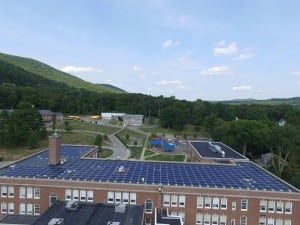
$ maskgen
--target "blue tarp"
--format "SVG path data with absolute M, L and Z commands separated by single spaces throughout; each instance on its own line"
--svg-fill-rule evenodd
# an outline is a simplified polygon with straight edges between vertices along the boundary
M 174 151 L 175 149 L 175 145 L 172 143 L 165 141 L 163 141 L 163 149 L 166 151 Z
M 157 147 L 161 147 L 161 141 L 158 137 L 157 139 L 154 139 L 150 141 L 150 145 L 153 146 Z

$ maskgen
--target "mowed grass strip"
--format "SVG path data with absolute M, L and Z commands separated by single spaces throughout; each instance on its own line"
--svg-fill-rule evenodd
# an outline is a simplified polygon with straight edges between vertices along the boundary
M 158 154 L 160 155 L 149 156 L 151 157 L 146 157 L 145 160 L 158 161 L 171 161 L 180 162 L 184 162 L 185 156 L 186 155 L 174 155 Z

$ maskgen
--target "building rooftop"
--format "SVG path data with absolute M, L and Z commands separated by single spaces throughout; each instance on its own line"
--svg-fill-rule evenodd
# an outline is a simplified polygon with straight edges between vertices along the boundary
M 18 215 L 6 215 L 0 222 L 0 224 L 8 224 L 25 225 L 30 225 L 34 223 L 38 218 L 38 216 Z
M 269 173 L 248 160 L 242 161 L 237 161 L 232 164 L 225 164 L 215 163 L 211 164 L 189 163 L 163 162 L 152 162 L 125 160 L 108 160 L 85 158 L 84 155 L 93 150 L 95 146 L 76 146 L 62 145 L 62 164 L 55 166 L 48 165 L 48 152 L 47 150 L 0 169 L 0 178 L 16 178 L 62 180 L 80 181 L 114 183 L 121 183 L 143 185 L 143 184 L 173 186 L 205 187 L 206 188 L 222 188 L 270 191 L 291 192 L 298 192 L 298 189 L 295 188 Z
M 208 158 L 215 158 L 220 159 L 224 158 L 238 160 L 244 160 L 242 159 L 248 160 L 246 157 L 232 149 L 224 144 L 220 142 L 216 142 L 198 141 L 190 141 L 190 143 L 195 150 L 199 153 L 201 157 Z M 222 155 L 222 151 L 223 153 L 225 155 Z
M 106 225 L 110 224 L 115 225 L 142 225 L 143 221 L 143 217 L 144 211 L 143 206 L 135 205 L 125 205 L 125 211 L 123 212 L 117 209 L 115 205 L 107 203 L 84 203 L 80 202 L 77 210 L 66 210 L 66 202 L 62 201 L 58 201 L 53 205 L 40 217 L 31 225 L 47 225 L 52 220 L 63 219 L 63 225 Z

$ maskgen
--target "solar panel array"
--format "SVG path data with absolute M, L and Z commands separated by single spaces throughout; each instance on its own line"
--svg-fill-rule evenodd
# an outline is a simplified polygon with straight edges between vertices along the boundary
M 205 141 L 191 141 L 190 143 L 199 154 L 203 157 L 216 158 L 224 158 L 221 154 L 217 152 L 213 152 L 209 147 L 209 142 Z M 240 159 L 247 159 L 246 157 L 240 154 L 222 143 L 218 142 L 211 142 L 212 144 L 220 147 L 225 154 L 225 158 Z
M 47 161 L 48 153 L 44 152 L 34 157 L 29 158 L 22 161 L 13 166 L 0 170 L 0 176 L 6 177 L 45 179 L 75 180 L 97 182 L 106 182 L 159 185 L 181 186 L 218 188 L 244 189 L 253 190 L 279 191 L 286 192 L 296 192 L 297 190 L 261 169 L 251 162 L 240 162 L 235 165 L 202 164 L 180 163 L 151 162 L 116 160 L 82 159 L 81 155 L 91 150 L 91 147 L 64 146 L 62 149 L 62 157 L 68 159 L 65 164 L 54 166 L 49 166 Z

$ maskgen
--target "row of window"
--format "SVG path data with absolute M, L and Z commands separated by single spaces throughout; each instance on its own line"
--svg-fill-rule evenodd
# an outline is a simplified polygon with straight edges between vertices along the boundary
M 27 187 L 21 186 L 19 189 L 19 197 L 21 198 L 25 198 L 32 199 L 32 198 L 36 199 L 40 199 L 40 188 L 38 187 Z M 8 186 L 2 185 L 1 188 L 1 197 L 3 198 L 7 198 L 5 197 L 11 198 L 15 197 L 15 190 L 14 186 Z
M 290 225 L 292 224 L 290 219 L 286 219 L 284 220 L 280 218 L 276 219 L 276 220 L 273 218 L 268 218 L 263 216 L 259 218 L 259 225 Z
M 185 196 L 181 196 L 173 195 L 164 194 L 163 199 L 163 206 L 180 207 L 185 207 Z
M 94 193 L 93 191 L 81 190 L 76 190 L 66 189 L 65 192 L 65 200 L 69 201 L 70 200 L 74 200 L 84 202 L 93 202 L 94 200 Z
M 214 215 L 199 213 L 197 213 L 196 216 L 196 224 L 199 225 L 226 225 L 227 216 L 225 215 L 220 215 L 214 214 Z
M 40 213 L 40 205 L 38 204 L 30 204 L 20 203 L 19 208 L 19 214 L 28 215 L 39 215 Z M 14 203 L 10 202 L 9 203 L 5 202 L 1 202 L 1 213 L 4 214 L 14 214 L 15 208 L 15 207 Z
M 107 201 L 109 203 L 114 203 L 121 204 L 119 203 L 128 204 L 136 204 L 136 193 L 120 192 L 108 192 Z
M 207 197 L 199 196 L 197 198 L 197 208 L 203 208 L 222 209 L 227 209 L 227 202 L 228 202 L 227 198 L 212 197 L 206 196 Z
M 292 212 L 292 202 L 286 202 L 280 201 L 268 200 L 270 201 L 265 200 L 261 200 L 260 203 L 260 212 L 264 212 L 275 213 L 275 212 L 280 214 L 284 213 L 287 214 L 291 214 Z

